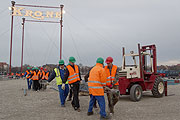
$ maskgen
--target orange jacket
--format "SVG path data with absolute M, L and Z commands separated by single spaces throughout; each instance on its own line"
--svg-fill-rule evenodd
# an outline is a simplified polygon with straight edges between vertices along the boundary
M 65 68 L 67 68 L 69 72 L 68 83 L 71 84 L 75 82 L 80 81 L 79 73 L 79 69 L 77 65 L 74 65 L 75 69 L 75 71 L 70 65 L 66 65 L 68 66 Z
M 42 71 L 42 80 L 48 80 L 49 74 L 49 72 L 45 73 L 45 71 Z
M 109 69 L 108 66 L 104 66 L 106 67 L 104 68 L 106 72 L 107 76 L 106 86 L 107 85 L 108 86 L 112 85 L 113 82 L 115 78 L 117 70 L 117 66 L 115 65 L 113 65 L 111 70 L 111 74 Z M 118 82 L 113 85 L 119 85 Z
M 31 74 L 34 72 L 31 70 L 30 71 L 26 76 L 28 76 L 25 78 L 31 78 Z
M 27 74 L 26 75 L 27 77 L 25 78 L 30 78 L 30 76 L 27 76 L 31 73 L 27 70 L 26 71 Z
M 16 76 L 20 76 L 20 74 L 18 73 L 16 73 Z
M 34 80 L 39 80 L 39 74 L 41 73 L 37 72 L 36 74 L 36 71 L 33 71 L 33 75 L 31 79 Z
M 41 78 L 44 71 L 45 70 L 39 70 L 38 73 L 40 78 Z
M 92 94 L 94 96 L 104 96 L 104 90 L 103 86 L 106 86 L 106 73 L 104 69 L 102 64 L 98 63 L 96 63 L 96 67 L 95 65 L 91 70 L 89 74 L 88 84 L 89 90 L 89 94 Z

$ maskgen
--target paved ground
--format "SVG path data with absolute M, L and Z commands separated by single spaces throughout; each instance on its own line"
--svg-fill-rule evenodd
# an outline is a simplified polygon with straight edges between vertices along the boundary
M 94 110 L 95 114 L 92 116 L 88 116 L 86 115 L 88 107 L 89 96 L 80 96 L 81 112 L 77 112 L 72 109 L 70 102 L 67 101 L 65 108 L 60 107 L 58 92 L 49 88 L 45 91 L 36 92 L 32 91 L 27 91 L 27 96 L 24 95 L 22 88 L 26 88 L 26 81 L 21 79 L 19 80 L 0 80 L 0 119 L 5 120 L 90 120 L 95 119 L 93 120 L 99 119 L 99 109 Z M 167 87 L 169 96 L 161 98 L 154 98 L 150 92 L 145 92 L 143 97 L 140 102 L 131 102 L 128 96 L 123 96 L 120 100 L 115 107 L 115 113 L 111 120 L 180 120 L 180 85 L 171 85 Z

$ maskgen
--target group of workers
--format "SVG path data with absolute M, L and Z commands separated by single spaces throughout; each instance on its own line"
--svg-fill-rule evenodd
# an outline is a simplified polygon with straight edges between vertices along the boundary
M 32 88 L 34 91 L 39 91 L 42 87 L 41 83 L 40 85 L 40 80 L 48 80 L 49 75 L 50 75 L 49 71 L 46 70 L 48 69 L 43 69 L 43 67 L 40 68 L 40 69 L 37 67 L 30 69 L 30 67 L 27 67 L 27 69 L 24 75 L 24 77 L 28 78 L 27 79 L 27 82 L 28 90 L 30 90 L 32 85 Z
M 110 117 L 106 112 L 104 93 L 107 92 L 109 110 L 113 115 L 114 111 L 114 106 L 117 102 L 119 98 L 118 94 L 113 94 L 106 91 L 113 89 L 118 89 L 118 83 L 116 77 L 117 70 L 117 66 L 112 64 L 113 60 L 113 58 L 112 57 L 108 57 L 105 62 L 108 64 L 104 68 L 104 59 L 100 57 L 96 61 L 96 65 L 90 69 L 90 70 L 86 76 L 85 74 L 85 81 L 88 82 L 89 94 L 90 95 L 89 108 L 87 114 L 88 116 L 93 115 L 93 107 L 96 106 L 96 101 L 97 101 L 100 108 L 100 119 L 109 119 Z M 63 59 L 59 60 L 59 64 L 57 68 L 56 68 L 52 71 L 51 75 L 46 78 L 47 82 L 47 86 L 54 78 L 56 79 L 56 83 L 58 87 L 59 91 L 59 95 L 60 99 L 61 107 L 65 107 L 66 98 L 67 98 L 69 92 L 70 90 L 70 95 L 68 96 L 73 96 L 72 102 L 71 103 L 74 110 L 80 112 L 79 93 L 80 83 L 82 79 L 81 80 L 81 75 L 79 66 L 75 64 L 76 60 L 74 57 L 70 57 L 68 65 L 66 67 Z M 39 85 L 37 82 L 40 78 L 44 78 L 40 76 L 42 75 L 42 71 L 41 71 L 37 69 L 32 69 L 32 72 L 28 69 L 24 76 L 27 76 L 28 89 L 30 89 L 31 82 L 29 82 L 30 77 L 33 80 L 34 84 L 35 90 L 39 90 Z M 71 97 L 68 99 L 71 100 Z

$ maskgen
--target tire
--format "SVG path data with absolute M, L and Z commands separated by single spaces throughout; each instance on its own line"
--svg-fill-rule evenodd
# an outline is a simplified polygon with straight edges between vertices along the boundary
M 158 98 L 163 97 L 165 90 L 164 82 L 161 78 L 157 77 L 159 78 L 156 78 L 153 86 L 152 93 L 154 97 Z
M 142 95 L 142 88 L 139 84 L 135 84 L 131 87 L 130 92 L 130 99 L 135 102 L 139 101 L 141 99 Z

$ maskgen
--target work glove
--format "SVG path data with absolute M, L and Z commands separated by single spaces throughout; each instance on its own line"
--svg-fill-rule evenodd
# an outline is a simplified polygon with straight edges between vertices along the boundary
M 49 82 L 46 82 L 46 85 L 49 85 Z
M 65 84 L 63 83 L 61 87 L 62 90 L 65 90 Z

